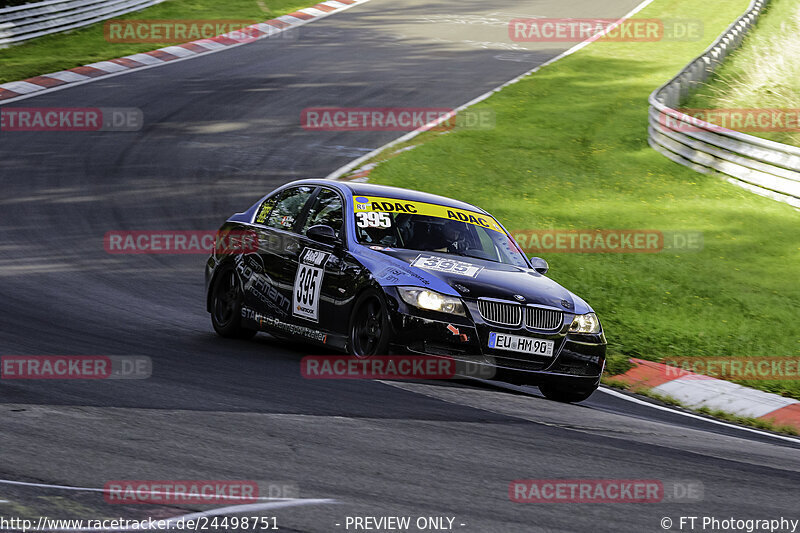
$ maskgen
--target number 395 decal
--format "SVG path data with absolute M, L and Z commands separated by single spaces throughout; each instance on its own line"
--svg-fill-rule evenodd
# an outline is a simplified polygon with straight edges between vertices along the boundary
M 324 266 L 330 254 L 326 252 L 305 248 L 301 254 L 297 272 L 295 278 L 293 294 L 293 315 L 314 321 L 319 321 L 319 301 L 322 282 L 324 275 Z
M 365 228 L 369 227 L 374 228 L 390 228 L 392 224 L 392 221 L 389 213 L 383 212 L 356 212 L 357 222 L 358 228 Z

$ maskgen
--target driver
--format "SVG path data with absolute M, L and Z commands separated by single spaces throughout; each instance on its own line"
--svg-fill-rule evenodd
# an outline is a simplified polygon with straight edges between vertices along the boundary
M 455 253 L 468 249 L 467 242 L 469 234 L 465 223 L 427 215 L 414 215 L 411 220 L 411 224 L 407 246 L 411 249 Z
M 434 251 L 453 253 L 465 252 L 468 248 L 468 231 L 464 222 L 448 220 L 442 225 L 441 234 L 444 240 L 443 248 L 434 249 Z

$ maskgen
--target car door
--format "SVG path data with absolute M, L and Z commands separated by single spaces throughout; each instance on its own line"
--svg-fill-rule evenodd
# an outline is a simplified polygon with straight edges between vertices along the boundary
M 253 227 L 258 234 L 259 250 L 257 254 L 248 254 L 237 259 L 237 268 L 244 282 L 244 298 L 245 306 L 252 308 L 267 317 L 269 326 L 281 328 L 291 317 L 292 290 L 297 259 L 300 248 L 299 237 L 296 230 L 299 225 L 316 190 L 315 186 L 299 186 L 285 189 L 265 200 L 260 207 L 253 222 Z
M 345 268 L 346 245 L 344 226 L 344 200 L 336 190 L 322 186 L 313 199 L 298 231 L 300 247 L 295 266 L 295 276 L 292 299 L 293 303 L 292 310 L 293 316 L 300 324 L 311 325 L 316 324 L 319 329 L 327 331 L 339 331 L 339 325 L 343 299 L 347 296 L 349 284 L 346 279 Z M 332 227 L 340 241 L 335 244 L 319 242 L 306 236 L 308 229 L 316 225 L 326 225 Z

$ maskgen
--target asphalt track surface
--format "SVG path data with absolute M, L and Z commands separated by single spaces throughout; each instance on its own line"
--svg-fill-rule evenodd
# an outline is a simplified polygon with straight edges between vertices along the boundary
M 145 355 L 153 358 L 153 376 L 145 381 L 0 381 L 0 479 L 95 488 L 110 480 L 243 479 L 294 485 L 302 498 L 326 498 L 337 502 L 275 509 L 279 528 L 286 531 L 345 531 L 346 516 L 453 516 L 455 530 L 468 532 L 661 531 L 661 517 L 691 516 L 754 519 L 796 518 L 800 455 L 791 443 L 640 406 L 599 392 L 581 405 L 564 405 L 542 399 L 532 387 L 527 395 L 478 383 L 451 382 L 308 381 L 299 376 L 299 359 L 320 350 L 259 335 L 252 341 L 223 340 L 214 334 L 203 305 L 202 255 L 108 255 L 102 237 L 109 230 L 160 229 L 215 229 L 228 214 L 243 209 L 274 186 L 296 178 L 322 176 L 399 135 L 391 132 L 308 132 L 299 127 L 299 112 L 308 106 L 457 106 L 557 55 L 570 44 L 510 46 L 503 21 L 516 16 L 614 17 L 628 12 L 638 2 L 618 0 L 599 2 L 441 0 L 437 2 L 377 0 L 303 27 L 297 38 L 265 40 L 208 56 L 37 96 L 13 106 L 141 107 L 146 120 L 142 131 L 125 133 L 2 133 L 0 139 L 0 354 Z M 642 504 L 522 504 L 509 501 L 508 486 L 513 479 L 641 479 L 701 483 L 705 491 L 699 502 Z M 107 505 L 97 492 L 0 484 L 0 515 L 61 518 L 176 516 L 209 506 Z

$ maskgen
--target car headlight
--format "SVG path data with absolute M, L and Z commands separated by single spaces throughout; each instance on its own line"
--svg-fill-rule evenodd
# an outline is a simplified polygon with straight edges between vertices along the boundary
M 570 327 L 569 332 L 572 333 L 576 333 L 591 334 L 600 332 L 600 323 L 595 313 L 586 313 L 588 314 L 576 315 Z
M 463 303 L 460 298 L 449 296 L 433 291 L 426 289 L 414 287 L 397 287 L 399 293 L 402 299 L 408 304 L 418 308 L 435 311 L 464 316 L 466 315 Z

